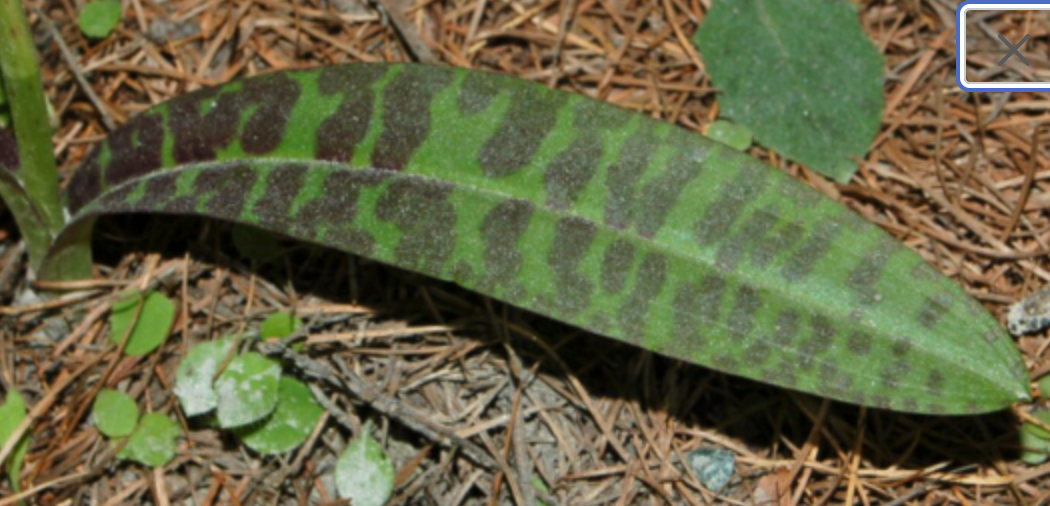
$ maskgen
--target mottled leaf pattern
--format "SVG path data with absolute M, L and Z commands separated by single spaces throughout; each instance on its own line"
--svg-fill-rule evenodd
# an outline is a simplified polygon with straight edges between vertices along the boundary
M 96 215 L 124 212 L 181 213 L 226 219 L 326 245 L 443 279 L 565 322 L 667 355 L 727 372 L 841 400 L 897 410 L 931 413 L 976 413 L 999 409 L 1027 396 L 1028 378 L 1015 346 L 995 319 L 966 293 L 880 229 L 786 175 L 700 135 L 596 101 L 491 73 L 412 65 L 358 64 L 270 74 L 187 94 L 132 119 L 91 155 L 69 183 L 68 204 L 74 217 L 52 254 L 61 255 L 68 241 L 86 236 Z

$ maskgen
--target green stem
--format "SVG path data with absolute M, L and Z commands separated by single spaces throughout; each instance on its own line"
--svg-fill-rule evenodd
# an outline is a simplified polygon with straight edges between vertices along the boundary
M 26 242 L 32 268 L 40 269 L 53 239 L 66 223 L 59 195 L 58 181 L 44 92 L 41 85 L 38 60 L 21 0 L 0 0 L 0 73 L 8 99 L 21 163 L 17 173 L 18 184 L 0 183 L 0 195 L 11 209 Z M 81 253 L 64 261 L 73 263 L 60 270 L 66 278 L 87 277 L 92 273 L 89 247 L 79 247 Z

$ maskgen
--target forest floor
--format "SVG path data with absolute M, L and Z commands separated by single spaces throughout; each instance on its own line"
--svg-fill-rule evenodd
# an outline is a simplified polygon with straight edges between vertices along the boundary
M 0 294 L 3 298 L 0 370 L 4 390 L 17 388 L 31 404 L 55 402 L 30 428 L 33 444 L 19 480 L 33 503 L 48 505 L 152 505 L 338 504 L 330 475 L 339 452 L 368 419 L 399 470 L 392 504 L 924 504 L 1046 504 L 1050 495 L 1050 464 L 1032 466 L 1019 461 L 1017 419 L 1009 412 L 979 417 L 927 417 L 861 409 L 683 364 L 565 326 L 452 286 L 336 252 L 286 240 L 279 260 L 258 266 L 236 255 L 227 224 L 190 219 L 131 217 L 104 220 L 96 231 L 97 280 L 64 286 L 64 298 L 32 305 L 13 221 L 0 221 Z M 57 117 L 56 153 L 66 175 L 111 128 L 157 103 L 194 89 L 262 72 L 356 61 L 422 61 L 497 71 L 614 103 L 701 133 L 718 115 L 717 96 L 689 40 L 710 8 L 710 0 L 377 0 L 123 0 L 124 18 L 116 33 L 101 41 L 85 40 L 74 22 L 82 0 L 26 1 L 41 53 L 44 83 Z M 1036 144 L 1036 129 L 1050 120 L 1050 96 L 1030 93 L 974 94 L 959 91 L 954 79 L 953 1 L 884 0 L 863 3 L 859 18 L 886 61 L 885 113 L 881 130 L 860 170 L 848 184 L 836 184 L 757 146 L 750 153 L 806 182 L 887 230 L 973 294 L 1001 320 L 1007 306 L 1049 281 L 1046 241 L 1050 240 L 1048 143 Z M 173 373 L 189 344 L 258 327 L 264 317 L 278 310 L 294 311 L 310 322 L 310 334 L 333 337 L 306 350 L 312 358 L 354 370 L 383 400 L 412 407 L 414 415 L 390 411 L 321 384 L 329 409 L 309 443 L 286 456 L 261 458 L 214 429 L 188 429 L 171 392 Z M 117 460 L 87 414 L 101 383 L 136 394 L 140 406 L 181 419 L 185 431 L 174 462 L 154 470 Z M 151 285 L 178 303 L 179 315 L 165 347 L 143 358 L 122 358 L 107 339 L 106 315 L 120 289 Z M 720 448 L 735 454 L 738 472 L 718 494 L 704 488 L 684 461 L 697 448 Z M 1050 341 L 1043 332 L 1017 341 L 1035 379 L 1050 371 L 1042 357 Z M 413 431 L 411 416 L 428 417 L 468 443 L 470 449 Z M 1033 52 L 1046 54 L 1047 24 L 1033 23 Z M 0 504 L 10 504 L 10 488 L 0 488 Z

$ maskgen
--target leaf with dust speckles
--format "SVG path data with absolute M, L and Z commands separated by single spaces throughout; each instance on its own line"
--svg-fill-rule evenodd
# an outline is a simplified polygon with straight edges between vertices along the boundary
M 218 397 L 213 384 L 220 365 L 225 361 L 235 341 L 231 336 L 204 342 L 193 346 L 179 364 L 176 374 L 174 392 L 179 399 L 184 413 L 188 416 L 192 417 L 208 413 L 215 409 L 218 403 Z
M 62 232 L 43 272 L 54 277 L 68 246 L 88 238 L 96 217 L 111 213 L 144 212 L 197 215 L 232 221 L 327 246 L 451 282 L 566 323 L 665 355 L 733 374 L 849 402 L 909 412 L 956 414 L 996 411 L 1028 396 L 1028 376 L 1015 345 L 999 323 L 976 301 L 885 232 L 785 174 L 699 134 L 581 96 L 555 91 L 512 77 L 453 68 L 398 64 L 356 64 L 266 74 L 186 94 L 133 118 L 87 157 L 66 188 L 72 223 Z M 268 413 L 223 423 L 247 423 Z
M 273 413 L 262 422 L 237 432 L 241 439 L 247 446 L 264 455 L 272 455 L 287 452 L 299 446 L 307 439 L 324 412 L 323 408 L 318 404 L 307 386 L 294 378 L 282 377 L 280 381 L 277 405 Z
M 279 362 L 257 353 L 247 353 L 233 358 L 214 384 L 218 399 L 217 414 L 220 425 L 224 428 L 241 427 L 261 420 L 274 411 L 278 400 L 279 381 L 282 372 Z
M 352 504 L 359 506 L 380 506 L 385 505 L 394 488 L 395 468 L 390 458 L 379 444 L 371 437 L 371 423 L 367 423 L 359 434 L 349 443 L 337 462 L 335 472 L 336 487 L 340 497 L 351 499 Z
M 148 413 L 143 416 L 135 430 L 130 437 L 127 444 L 119 454 L 121 458 L 138 462 L 151 467 L 162 467 L 174 458 L 177 449 L 176 440 L 182 434 L 178 425 L 168 417 L 159 413 Z M 118 440 L 113 442 L 118 445 Z

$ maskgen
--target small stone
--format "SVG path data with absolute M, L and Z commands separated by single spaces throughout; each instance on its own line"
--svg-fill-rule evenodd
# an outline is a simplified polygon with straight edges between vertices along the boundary
M 1039 331 L 1050 325 L 1050 287 L 1045 287 L 1009 307 L 1007 317 L 1008 328 L 1012 335 L 1021 335 Z
M 690 452 L 687 456 L 688 462 L 695 475 L 699 478 L 704 487 L 716 493 L 726 486 L 736 471 L 736 462 L 735 455 L 731 452 L 723 449 L 713 448 L 702 448 Z

